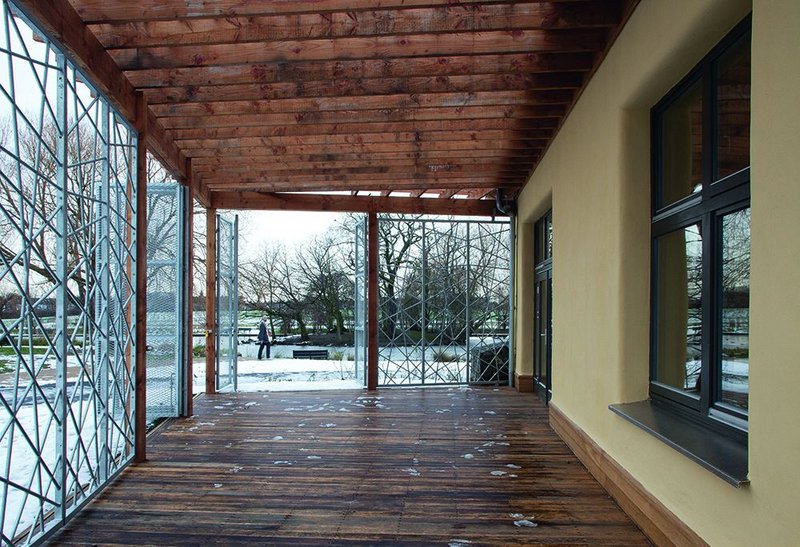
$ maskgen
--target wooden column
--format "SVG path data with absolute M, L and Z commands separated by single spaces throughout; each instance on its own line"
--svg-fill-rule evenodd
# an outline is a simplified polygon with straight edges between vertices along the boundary
M 376 212 L 369 212 L 368 217 L 368 303 L 367 327 L 368 345 L 367 368 L 367 384 L 368 390 L 373 391 L 377 389 L 378 381 L 378 247 L 378 221 Z
M 146 461 L 146 435 L 147 431 L 146 414 L 146 398 L 147 326 L 146 322 L 147 314 L 147 153 L 146 145 L 147 125 L 147 104 L 143 93 L 139 92 L 136 97 L 137 162 L 136 221 L 136 342 L 135 397 L 135 452 L 134 461 L 140 463 Z
M 185 258 L 187 262 L 185 270 L 186 274 L 187 313 L 186 324 L 186 360 L 185 371 L 186 387 L 185 392 L 186 400 L 185 413 L 187 418 L 193 415 L 193 327 L 194 255 L 194 193 L 192 179 L 191 161 L 187 161 L 187 182 L 188 190 L 187 194 L 185 239 L 187 247 Z
M 206 351 L 206 394 L 212 394 L 216 393 L 215 378 L 216 344 L 216 270 L 217 251 L 216 244 L 217 216 L 215 208 L 206 208 L 206 306 L 206 327 L 205 331 Z

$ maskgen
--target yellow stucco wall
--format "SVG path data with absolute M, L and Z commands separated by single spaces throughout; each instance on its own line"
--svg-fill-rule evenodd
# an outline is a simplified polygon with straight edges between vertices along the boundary
M 800 540 L 800 397 L 796 396 L 800 385 L 800 201 L 800 0 L 665 0 L 642 1 L 522 193 L 519 202 L 516 337 L 516 369 L 523 374 L 532 370 L 533 309 L 532 240 L 524 232 L 552 203 L 555 241 L 553 276 L 554 291 L 553 402 L 672 511 L 712 545 L 796 545 Z M 737 489 L 607 410 L 608 404 L 645 399 L 648 394 L 650 209 L 649 109 L 752 9 L 753 13 L 752 187 L 751 362 L 750 429 L 749 453 L 751 486 Z

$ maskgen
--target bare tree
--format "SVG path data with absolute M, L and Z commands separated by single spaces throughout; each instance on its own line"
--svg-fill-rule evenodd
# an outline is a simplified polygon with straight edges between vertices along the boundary
M 345 249 L 352 247 L 349 241 L 342 241 L 339 234 L 333 232 L 314 239 L 297 253 L 296 263 L 310 301 L 319 306 L 329 332 L 335 330 L 340 341 L 345 330 L 344 321 L 345 309 L 352 309 L 353 286 L 351 277 L 347 273 L 345 263 L 347 253 Z

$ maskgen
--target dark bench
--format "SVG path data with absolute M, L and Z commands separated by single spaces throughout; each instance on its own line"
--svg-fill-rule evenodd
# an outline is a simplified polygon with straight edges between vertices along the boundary
M 293 350 L 293 359 L 307 359 L 328 360 L 328 350 L 324 349 L 322 350 Z

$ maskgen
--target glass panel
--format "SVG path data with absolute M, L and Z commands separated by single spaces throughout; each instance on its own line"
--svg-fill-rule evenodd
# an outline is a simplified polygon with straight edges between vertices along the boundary
M 546 231 L 547 253 L 547 257 L 550 258 L 552 257 L 553 247 L 553 236 L 552 217 L 548 214 L 546 225 Z
M 740 40 L 719 62 L 717 92 L 718 131 L 717 138 L 717 178 L 722 178 L 750 165 L 750 87 L 751 75 L 750 34 Z
M 661 133 L 662 145 L 661 156 L 662 160 L 661 185 L 657 207 L 660 208 L 700 191 L 702 186 L 702 83 L 698 81 L 668 107 L 661 115 Z
M 659 237 L 656 242 L 657 262 L 656 372 L 654 380 L 690 393 L 699 393 L 700 383 L 702 326 L 701 307 L 702 269 L 702 238 L 699 223 Z
M 548 302 L 548 284 L 546 279 L 539 283 L 539 289 L 538 293 L 540 300 L 540 320 L 538 326 L 538 354 L 539 360 L 538 367 L 540 374 L 539 380 L 541 384 L 546 386 L 548 384 L 546 363 L 548 350 L 548 326 L 550 322 Z
M 722 278 L 721 307 L 721 328 L 719 344 L 721 349 L 720 401 L 747 410 L 749 389 L 749 298 L 750 276 L 750 208 L 724 216 L 721 221 L 722 246 L 721 269 Z

